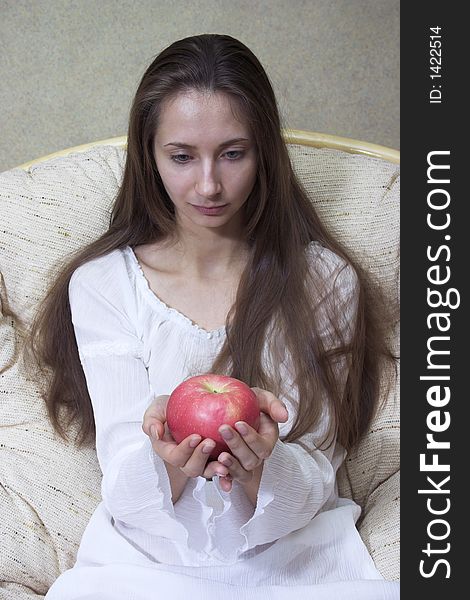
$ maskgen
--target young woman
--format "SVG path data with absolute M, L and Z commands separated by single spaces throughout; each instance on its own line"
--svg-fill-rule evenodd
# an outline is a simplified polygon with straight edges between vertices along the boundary
M 265 71 L 248 47 L 228 36 L 208 34 L 179 40 L 160 53 L 142 77 L 131 111 L 125 171 L 107 232 L 76 255 L 54 284 L 33 325 L 30 344 L 38 363 L 51 374 L 46 404 L 53 424 L 65 436 L 72 420 L 79 425 L 79 443 L 94 439 L 103 476 L 102 500 L 85 531 L 74 568 L 61 575 L 46 596 L 50 600 L 187 598 L 285 598 L 398 598 L 398 583 L 386 582 L 377 571 L 355 527 L 361 509 L 354 502 L 338 497 L 335 475 L 347 452 L 367 430 L 378 402 L 380 377 L 393 360 L 385 342 L 387 315 L 380 294 L 346 250 L 325 229 L 291 168 L 273 91 Z M 225 373 L 246 382 L 257 393 L 263 413 L 258 433 L 243 422 L 220 428 L 230 450 L 208 460 L 215 441 L 193 434 L 177 445 L 166 428 L 166 402 L 171 391 L 189 376 L 206 373 Z

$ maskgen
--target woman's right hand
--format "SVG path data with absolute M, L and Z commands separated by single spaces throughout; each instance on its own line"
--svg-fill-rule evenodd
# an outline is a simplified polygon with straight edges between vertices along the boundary
M 193 478 L 200 476 L 211 478 L 216 475 L 223 477 L 228 476 L 229 469 L 216 460 L 208 462 L 209 455 L 215 446 L 215 442 L 209 438 L 203 439 L 199 434 L 192 434 L 177 444 L 169 432 L 166 420 L 166 408 L 169 396 L 164 394 L 155 398 L 145 412 L 142 427 L 143 431 L 149 436 L 154 450 L 168 465 L 179 470 L 187 477 Z

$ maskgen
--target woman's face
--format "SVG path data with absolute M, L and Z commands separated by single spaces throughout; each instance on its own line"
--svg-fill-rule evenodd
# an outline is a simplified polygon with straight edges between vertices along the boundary
M 210 94 L 191 91 L 179 95 L 163 105 L 154 142 L 154 153 L 157 167 L 166 190 L 176 209 L 178 227 L 198 227 L 221 228 L 228 233 L 240 234 L 243 221 L 241 209 L 254 186 L 257 170 L 257 160 L 254 142 L 248 127 L 234 117 L 229 96 L 220 92 Z

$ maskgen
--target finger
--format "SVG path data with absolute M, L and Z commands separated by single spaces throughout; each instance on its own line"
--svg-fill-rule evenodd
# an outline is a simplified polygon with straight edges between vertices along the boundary
M 197 434 L 192 434 L 178 444 L 174 441 L 154 440 L 152 445 L 157 454 L 167 462 L 173 466 L 178 467 L 184 467 L 193 454 L 195 449 L 200 444 L 202 437 Z
M 218 461 L 223 465 L 228 468 L 229 474 L 233 480 L 236 480 L 242 483 L 245 483 L 251 480 L 253 476 L 252 470 L 246 470 L 234 456 L 226 452 L 222 452 L 218 457 Z
M 205 478 L 211 480 L 214 476 L 218 476 L 222 478 L 229 476 L 229 472 L 228 468 L 223 465 L 216 460 L 211 460 L 207 463 L 202 476 Z
M 279 436 L 279 429 L 277 423 L 264 413 L 261 413 L 258 431 L 251 427 L 246 422 L 240 421 L 235 423 L 234 427 L 241 436 L 246 444 L 254 454 L 258 457 L 259 461 L 264 460 L 269 457 Z
M 214 441 L 210 439 L 203 439 L 196 447 L 192 449 L 191 455 L 187 459 L 183 465 L 179 465 L 184 473 L 189 477 L 196 477 L 200 476 L 204 473 L 206 465 L 210 457 L 210 453 L 212 452 L 216 445 Z
M 279 437 L 279 425 L 264 413 L 261 413 L 258 431 L 258 434 L 262 437 L 267 440 L 269 445 L 274 446 L 276 442 Z
M 147 420 L 142 426 L 142 428 L 147 435 L 149 435 L 152 441 L 161 439 L 164 437 L 165 427 L 164 423 L 155 419 Z
M 160 395 L 155 397 L 147 408 L 144 414 L 144 419 L 156 419 L 161 421 L 166 419 L 166 406 L 168 401 L 169 395 Z
M 167 442 L 174 441 L 174 440 L 170 433 L 166 424 L 166 422 L 162 422 L 155 419 L 150 420 L 146 420 L 145 428 L 143 423 L 142 428 L 146 434 L 150 437 L 153 446 L 155 441 L 162 440 Z
M 156 432 L 160 438 L 163 434 L 163 429 L 159 426 L 166 421 L 166 406 L 169 396 L 167 395 L 161 395 L 156 397 L 155 397 L 144 413 L 142 427 L 143 431 L 148 435 L 151 435 L 150 429 L 152 425 L 156 428 Z
M 231 476 L 230 475 L 226 477 L 221 477 L 219 480 L 219 484 L 221 488 L 224 492 L 230 492 L 232 488 L 232 484 L 233 480 Z
M 261 411 L 271 416 L 271 418 L 277 422 L 286 422 L 288 419 L 288 411 L 286 405 L 270 392 L 254 386 L 252 389 L 255 393 L 258 399 Z
M 275 403 L 271 406 L 270 415 L 274 420 L 280 423 L 286 423 L 289 417 L 289 413 L 287 407 L 283 402 L 276 398 Z
M 219 431 L 230 450 L 231 454 L 237 459 L 244 469 L 249 471 L 254 469 L 260 462 L 260 458 L 256 455 L 246 443 L 241 435 L 234 429 L 226 424 L 219 428 Z M 251 429 L 249 426 L 245 424 L 247 428 Z

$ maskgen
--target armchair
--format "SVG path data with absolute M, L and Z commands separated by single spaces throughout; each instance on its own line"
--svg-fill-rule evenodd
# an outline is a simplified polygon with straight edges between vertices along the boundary
M 94 448 L 77 449 L 58 438 L 48 421 L 40 389 L 24 372 L 20 358 L 22 335 L 54 274 L 68 254 L 95 239 L 107 228 L 111 207 L 123 172 L 126 137 L 119 137 L 62 151 L 0 174 L 0 534 L 0 599 L 41 599 L 60 573 L 73 565 L 82 533 L 100 499 L 100 472 Z M 308 132 L 286 131 L 285 135 L 294 168 L 322 218 L 367 269 L 383 283 L 388 301 L 398 308 L 399 260 L 399 155 L 397 151 L 359 141 Z M 398 389 L 394 386 L 366 436 L 348 456 L 339 473 L 340 495 L 353 497 L 363 510 L 358 529 L 378 568 L 386 579 L 399 579 L 399 424 Z M 398 344 L 398 322 L 391 341 L 396 351 Z M 20 316 L 20 322 L 13 318 L 11 311 Z

